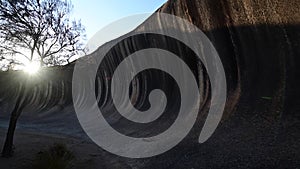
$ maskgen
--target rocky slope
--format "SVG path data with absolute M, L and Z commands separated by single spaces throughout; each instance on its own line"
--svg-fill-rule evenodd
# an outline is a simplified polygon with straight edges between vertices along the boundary
M 177 43 L 162 43 L 166 38 L 157 43 L 147 35 L 126 39 L 117 44 L 107 55 L 98 72 L 98 87 L 99 106 L 107 113 L 103 114 L 117 131 L 132 137 L 142 137 L 155 135 L 167 129 L 175 120 L 178 111 L 179 93 L 178 88 L 172 78 L 160 71 L 146 71 L 139 74 L 135 80 L 131 96 L 135 96 L 134 103 L 137 108 L 144 109 L 149 108 L 148 95 L 154 89 L 159 88 L 165 91 L 168 100 L 168 104 L 164 115 L 153 123 L 144 125 L 130 123 L 115 110 L 110 94 L 110 78 L 118 65 L 128 54 L 141 49 L 152 47 L 168 49 L 179 55 L 189 66 L 198 80 L 198 84 L 203 94 L 199 116 L 194 127 L 188 136 L 175 148 L 162 155 L 147 159 L 120 159 L 133 168 L 272 168 L 299 168 L 300 155 L 298 150 L 300 146 L 299 123 L 300 99 L 296 96 L 300 95 L 299 85 L 300 67 L 300 11 L 300 2 L 296 1 L 272 0 L 261 1 L 219 0 L 170 0 L 157 11 L 178 16 L 189 21 L 205 32 L 215 47 L 220 56 L 226 75 L 228 93 L 225 112 L 221 123 L 211 138 L 203 144 L 197 144 L 197 138 L 203 125 L 210 102 L 210 94 L 209 81 L 202 66 L 191 54 L 188 49 L 180 47 Z M 56 74 L 47 78 L 32 92 L 35 99 L 30 100 L 29 109 L 36 109 L 36 111 L 59 104 L 64 108 L 71 103 L 71 77 L 74 63 L 58 70 L 60 76 Z M 1 76 L 2 93 L 3 99 L 10 95 L 12 99 L 18 94 L 15 86 L 7 85 L 8 76 Z M 96 56 L 107 46 L 115 42 L 113 41 L 102 46 L 91 55 Z M 143 30 L 143 24 L 134 31 Z M 115 161 L 121 158 L 110 155 Z M 70 113 L 66 116 L 74 117 L 75 113 Z M 3 105 L 8 104 L 3 100 Z M 33 113 L 29 117 L 34 118 Z M 41 103 L 46 100 L 47 104 Z M 12 91 L 9 95 L 7 91 Z M 77 122 L 74 126 L 79 126 Z M 49 91 L 45 93 L 41 91 Z

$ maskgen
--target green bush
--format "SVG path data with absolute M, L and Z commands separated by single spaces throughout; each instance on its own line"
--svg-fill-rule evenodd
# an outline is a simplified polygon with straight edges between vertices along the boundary
M 65 144 L 55 144 L 54 146 L 50 147 L 48 151 L 38 153 L 33 163 L 33 169 L 67 169 L 71 168 L 72 161 L 73 161 L 75 157 L 74 157 L 73 153 L 68 150 Z

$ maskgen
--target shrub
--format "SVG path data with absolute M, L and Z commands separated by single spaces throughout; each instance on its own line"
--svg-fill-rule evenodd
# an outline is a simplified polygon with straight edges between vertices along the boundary
M 66 169 L 71 168 L 72 161 L 73 161 L 75 157 L 74 156 L 72 152 L 71 152 L 67 149 L 66 145 L 62 144 L 55 144 L 54 146 L 50 147 L 47 151 L 38 153 L 33 163 L 33 169 Z

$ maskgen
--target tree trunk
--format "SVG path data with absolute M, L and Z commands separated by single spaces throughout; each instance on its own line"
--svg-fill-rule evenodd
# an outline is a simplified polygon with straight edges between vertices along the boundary
M 2 152 L 2 156 L 5 157 L 10 157 L 12 156 L 14 152 L 13 151 L 13 142 L 14 134 L 16 127 L 17 121 L 22 111 L 23 110 L 18 107 L 21 105 L 16 105 L 12 113 L 10 118 L 9 127 L 7 133 L 5 143 Z
M 26 95 L 27 94 L 26 90 L 26 86 L 22 86 L 18 97 L 14 108 L 11 114 L 10 120 L 9 123 L 9 127 L 7 133 L 6 138 L 2 152 L 2 157 L 8 157 L 6 158 L 13 156 L 13 142 L 14 134 L 16 127 L 17 121 L 22 112 L 24 107 L 25 107 L 27 98 Z

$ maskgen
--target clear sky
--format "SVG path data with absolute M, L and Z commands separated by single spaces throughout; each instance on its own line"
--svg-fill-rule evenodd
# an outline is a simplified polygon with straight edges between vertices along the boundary
M 108 24 L 124 17 L 136 14 L 148 13 L 152 13 L 156 10 L 163 4 L 168 0 L 71 0 L 74 6 L 73 15 L 76 19 L 81 19 L 82 24 L 86 27 L 87 40 L 89 39 L 102 28 Z

